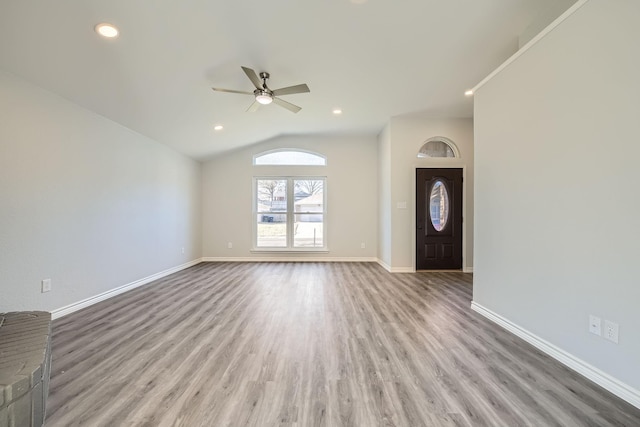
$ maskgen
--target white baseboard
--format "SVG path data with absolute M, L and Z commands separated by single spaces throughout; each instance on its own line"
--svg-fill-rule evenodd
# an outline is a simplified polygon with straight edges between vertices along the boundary
M 375 262 L 378 260 L 374 257 L 307 257 L 285 256 L 257 256 L 253 257 L 203 257 L 202 262 Z
M 390 273 L 414 273 L 417 271 L 412 267 L 392 267 L 390 266 L 380 259 L 376 259 L 377 263 Z M 464 273 L 473 273 L 473 267 L 464 267 L 463 270 Z M 447 271 L 446 269 L 442 271 Z
M 413 267 L 392 267 L 390 266 L 380 259 L 378 259 L 374 260 L 382 267 L 387 271 L 391 273 L 415 273 L 415 271 Z
M 415 273 L 415 271 L 413 267 L 391 267 L 390 273 Z
M 560 362 L 634 406 L 640 408 L 640 391 L 635 389 L 593 366 L 567 352 L 517 325 L 507 319 L 475 302 L 472 302 L 471 308 L 478 313 L 509 331 Z
M 378 258 L 377 260 L 376 258 L 376 262 L 387 271 L 390 272 L 391 272 L 391 267 L 382 260 Z
M 97 295 L 80 301 L 55 310 L 51 311 L 52 319 L 56 319 L 90 306 L 99 302 L 133 289 L 182 270 L 202 262 L 202 259 L 197 259 L 187 263 L 177 266 L 138 280 Z

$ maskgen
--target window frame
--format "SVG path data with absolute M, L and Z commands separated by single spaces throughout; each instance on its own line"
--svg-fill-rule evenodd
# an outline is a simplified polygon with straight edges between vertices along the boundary
M 304 252 L 325 253 L 329 252 L 327 238 L 327 176 L 288 176 L 278 175 L 276 176 L 254 176 L 252 182 L 252 239 L 251 252 L 282 252 L 297 253 Z M 258 194 L 259 188 L 257 183 L 261 180 L 282 180 L 286 181 L 286 193 L 287 209 L 285 213 L 278 212 L 279 215 L 285 215 L 286 221 L 286 247 L 276 246 L 258 246 L 258 223 L 257 218 L 262 212 L 258 212 Z M 294 228 L 296 215 L 307 214 L 321 214 L 323 219 L 322 225 L 322 238 L 323 246 L 319 247 L 295 247 L 295 241 Z M 323 180 L 323 208 L 322 212 L 295 212 L 295 181 L 301 181 L 304 180 Z
M 423 160 L 450 161 L 456 159 L 461 159 L 461 154 L 457 146 L 451 139 L 441 136 L 436 136 L 428 139 L 421 144 L 418 151 L 416 158 Z M 426 155 L 422 155 L 422 149 L 426 147 L 430 142 L 441 142 L 447 145 L 451 150 L 453 154 L 453 157 L 433 157 Z

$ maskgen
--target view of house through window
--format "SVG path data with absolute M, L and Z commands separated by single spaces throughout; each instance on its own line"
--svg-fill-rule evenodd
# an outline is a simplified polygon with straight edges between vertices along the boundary
M 256 216 L 255 239 L 255 247 L 259 249 L 273 248 L 299 250 L 325 248 L 325 185 L 325 177 L 269 177 L 269 178 L 255 178 L 255 212 Z

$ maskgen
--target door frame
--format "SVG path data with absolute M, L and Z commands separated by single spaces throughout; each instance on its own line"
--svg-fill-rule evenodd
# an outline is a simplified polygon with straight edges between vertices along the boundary
M 413 197 L 412 201 L 411 218 L 411 232 L 412 254 L 412 266 L 413 272 L 416 272 L 416 254 L 417 250 L 416 243 L 416 210 L 417 206 L 416 179 L 417 169 L 462 169 L 462 175 L 463 179 L 462 186 L 462 217 L 463 221 L 462 226 L 462 272 L 472 272 L 466 264 L 467 238 L 468 238 L 466 228 L 468 224 L 468 219 L 465 213 L 468 204 L 467 199 L 467 186 L 468 182 L 467 171 L 467 165 L 457 159 L 446 159 L 446 162 L 440 159 L 433 160 L 425 164 L 415 164 L 412 169 L 413 175 L 411 184 Z

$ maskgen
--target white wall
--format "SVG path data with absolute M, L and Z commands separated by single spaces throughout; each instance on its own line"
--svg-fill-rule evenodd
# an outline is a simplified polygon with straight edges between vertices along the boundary
M 295 136 L 283 136 L 214 158 L 204 164 L 202 196 L 203 204 L 203 257 L 208 258 L 237 258 L 298 257 L 355 259 L 362 258 L 375 259 L 377 252 L 377 193 L 378 189 L 377 166 L 377 146 L 375 137 Z M 254 176 L 284 176 L 327 176 L 327 203 L 328 253 L 292 254 L 252 252 L 252 186 Z M 327 167 L 252 166 L 253 154 L 277 148 L 298 148 L 317 152 L 327 157 Z M 234 244 L 232 249 L 227 248 L 227 242 Z M 365 243 L 366 248 L 361 250 L 360 243 Z
M 473 119 L 433 119 L 415 116 L 393 117 L 388 125 L 390 135 L 389 140 L 389 156 L 390 180 L 389 188 L 390 194 L 389 201 L 380 209 L 390 209 L 390 222 L 391 238 L 381 244 L 390 244 L 390 249 L 382 248 L 380 253 L 390 252 L 391 264 L 391 271 L 411 271 L 415 269 L 415 196 L 416 192 L 415 177 L 417 168 L 434 168 L 449 167 L 464 168 L 463 197 L 463 266 L 467 271 L 473 268 L 473 167 L 474 163 L 473 132 Z M 445 137 L 453 141 L 460 151 L 460 159 L 451 159 L 417 158 L 417 153 L 426 140 L 436 136 Z M 399 202 L 406 202 L 407 209 L 397 208 Z
M 201 257 L 200 222 L 200 164 L 134 132 L 52 94 L 0 71 L 0 312 L 16 310 L 54 310 Z M 40 281 L 51 277 L 53 290 L 44 294 L 40 292 Z
M 392 264 L 391 257 L 391 243 L 392 239 L 391 220 L 391 145 L 390 124 L 387 124 L 378 136 L 378 221 L 378 250 L 377 257 L 389 270 Z
M 640 252 L 640 191 L 637 186 L 640 181 L 640 129 L 637 124 L 640 113 L 640 57 L 638 53 L 640 3 L 636 0 L 591 0 L 477 91 L 475 96 L 476 210 L 474 301 L 563 350 L 640 391 L 640 288 L 636 266 Z M 619 345 L 588 332 L 589 313 L 620 323 Z

